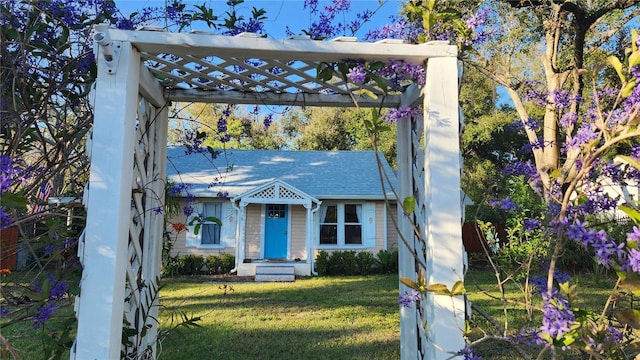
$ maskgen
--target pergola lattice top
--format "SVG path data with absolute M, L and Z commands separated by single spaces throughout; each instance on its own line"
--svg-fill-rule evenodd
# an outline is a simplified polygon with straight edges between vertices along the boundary
M 317 80 L 317 73 L 322 64 L 362 59 L 387 62 L 400 59 L 413 64 L 424 64 L 428 58 L 455 56 L 456 48 L 444 42 L 435 42 L 419 45 L 405 44 L 398 40 L 385 40 L 375 43 L 356 42 L 354 38 L 341 37 L 330 41 L 317 41 L 306 38 L 294 38 L 282 40 L 267 39 L 251 33 L 243 33 L 233 37 L 195 33 L 187 34 L 156 31 L 123 31 L 108 29 L 112 41 L 130 41 L 138 51 L 147 68 L 160 82 L 166 90 L 167 98 L 176 101 L 212 102 L 225 103 L 279 105 L 310 105 L 353 106 L 353 100 L 348 96 L 349 92 L 363 88 L 381 97 L 384 92 L 373 82 L 357 86 L 345 83 L 340 74 L 336 73 L 330 81 Z M 396 107 L 400 102 L 398 95 L 388 95 L 383 99 L 374 99 L 364 96 L 359 99 L 358 105 L 366 107 L 376 106 Z

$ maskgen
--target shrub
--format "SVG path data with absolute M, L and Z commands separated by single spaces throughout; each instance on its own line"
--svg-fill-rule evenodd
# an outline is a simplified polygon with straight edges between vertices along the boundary
M 235 256 L 231 254 L 223 254 L 220 256 L 221 260 L 221 274 L 225 274 L 230 272 L 235 266 Z
M 357 274 L 357 253 L 351 250 L 349 251 L 342 251 L 342 273 L 339 275 L 353 275 Z
M 334 251 L 330 254 L 325 251 L 319 251 L 315 261 L 315 269 L 319 276 L 338 275 L 345 275 L 349 276 L 354 275 L 368 275 L 372 273 L 375 260 L 373 254 L 365 251 L 359 252 L 350 250 L 346 251 Z
M 201 274 L 201 269 L 205 264 L 205 260 L 203 256 L 190 254 L 188 255 L 184 255 L 179 258 L 180 266 L 179 271 L 180 275 L 197 275 Z
M 208 269 L 210 274 L 217 274 L 222 273 L 222 261 L 220 256 L 218 255 L 210 255 L 206 257 L 205 263 Z
M 356 266 L 357 274 L 362 275 L 368 275 L 372 273 L 372 269 L 375 261 L 373 254 L 369 252 L 363 251 L 357 253 L 356 258 Z
M 162 269 L 162 276 L 172 276 L 179 275 L 180 273 L 181 267 L 181 263 L 178 256 L 168 256 L 166 260 Z
M 343 275 L 345 271 L 344 268 L 343 255 L 343 251 L 333 251 L 329 256 L 329 264 L 328 275 Z
M 316 257 L 315 262 L 315 268 L 318 275 L 323 276 L 329 275 L 330 266 L 329 261 L 329 253 L 323 250 L 321 250 Z
M 397 248 L 392 250 L 380 250 L 376 256 L 375 263 L 376 273 L 386 274 L 398 272 L 398 252 Z

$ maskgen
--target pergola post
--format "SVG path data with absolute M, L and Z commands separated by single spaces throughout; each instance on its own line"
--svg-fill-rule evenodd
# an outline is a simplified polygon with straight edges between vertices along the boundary
M 397 191 L 400 202 L 404 199 L 413 195 L 413 178 L 412 174 L 413 164 L 413 139 L 415 119 L 405 119 L 396 123 L 397 155 L 397 175 L 398 187 Z M 417 279 L 417 267 L 414 255 L 416 246 L 414 233 L 410 218 L 406 215 L 402 207 L 398 206 L 397 212 L 398 234 L 398 247 L 399 277 Z M 420 338 L 419 329 L 420 320 L 418 312 L 412 308 L 407 308 L 400 306 L 400 334 L 401 360 L 412 360 L 422 358 L 418 344 Z M 404 93 L 401 99 L 401 106 L 415 106 L 419 99 L 418 89 L 414 86 Z M 400 294 L 408 290 L 407 286 L 400 282 L 399 287 Z
M 84 235 L 83 254 L 79 254 L 84 268 L 80 283 L 81 293 L 77 301 L 78 330 L 75 347 L 70 357 L 78 359 L 115 359 L 120 358 L 125 291 L 125 279 L 131 207 L 131 181 L 133 174 L 133 158 L 138 100 L 140 57 L 137 51 L 127 42 L 113 42 L 119 53 L 119 61 L 116 71 L 106 66 L 102 51 L 98 52 L 98 76 L 96 82 L 96 96 L 94 110 L 94 123 L 91 145 L 91 163 L 86 226 Z
M 450 289 L 458 281 L 464 281 L 462 230 L 462 221 L 461 188 L 460 127 L 458 95 L 458 63 L 455 57 L 445 58 L 429 58 L 426 70 L 426 83 L 424 89 L 424 155 L 424 183 L 426 226 L 426 276 L 428 284 L 443 283 Z M 428 347 L 425 354 L 427 359 L 447 359 L 464 347 L 465 307 L 463 296 L 451 296 L 428 293 L 425 301 L 428 330 Z

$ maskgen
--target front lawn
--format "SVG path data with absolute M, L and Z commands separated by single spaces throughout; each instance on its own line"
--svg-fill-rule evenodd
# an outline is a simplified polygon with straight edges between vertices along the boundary
M 180 334 L 171 334 L 161 345 L 161 358 L 168 359 L 302 359 L 398 359 L 400 354 L 397 276 L 344 277 L 338 278 L 328 277 L 299 279 L 292 283 L 224 283 L 207 281 L 201 278 L 176 278 L 164 280 L 165 286 L 161 293 L 161 324 L 165 329 L 170 323 L 170 314 L 176 310 L 203 318 L 199 323 L 202 327 L 193 329 L 181 329 Z M 228 285 L 225 296 L 222 284 Z
M 159 359 L 177 360 L 216 359 L 398 359 L 400 355 L 397 274 L 353 277 L 319 277 L 298 279 L 292 283 L 257 283 L 231 277 L 222 281 L 208 277 L 176 277 L 163 279 L 160 297 L 160 328 L 164 331 L 177 323 L 180 312 L 190 317 L 200 317 L 199 327 L 171 331 L 158 343 Z M 467 274 L 466 283 L 468 297 L 504 325 L 503 311 L 500 302 L 492 298 L 498 296 L 492 271 L 473 269 Z M 3 337 L 18 351 L 22 359 L 42 359 L 42 339 L 40 330 L 31 328 L 31 320 L 1 329 Z M 572 277 L 572 282 L 577 283 L 580 294 L 581 307 L 596 309 L 604 303 L 613 283 L 612 276 L 585 274 Z M 507 343 L 486 342 L 478 351 L 486 359 L 512 359 L 519 358 Z M 525 311 L 519 305 L 509 304 L 509 329 L 516 329 L 526 325 Z M 481 335 L 479 328 L 490 331 L 490 324 L 474 312 L 470 337 L 475 339 Z M 518 300 L 520 295 L 512 284 L 506 287 L 509 299 Z M 56 315 L 71 315 L 73 310 L 70 300 Z M 540 326 L 538 312 L 535 321 L 528 326 Z

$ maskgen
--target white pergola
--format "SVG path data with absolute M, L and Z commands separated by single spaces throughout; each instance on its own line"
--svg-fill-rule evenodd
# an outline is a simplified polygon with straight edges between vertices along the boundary
M 155 358 L 156 324 L 154 320 L 158 312 L 157 281 L 160 271 L 163 217 L 153 210 L 162 205 L 164 194 L 168 108 L 170 101 L 274 105 L 353 107 L 347 85 L 338 74 L 328 82 L 316 80 L 318 65 L 356 59 L 379 61 L 403 60 L 426 67 L 426 84 L 423 88 L 413 85 L 400 94 L 385 96 L 373 83 L 362 86 L 379 95 L 378 99 L 363 97 L 358 102 L 360 107 L 398 107 L 402 105 L 423 105 L 424 116 L 399 121 L 397 130 L 399 199 L 414 195 L 416 202 L 415 211 L 406 217 L 399 209 L 398 218 L 400 231 L 406 242 L 399 241 L 400 276 L 415 279 L 423 263 L 428 283 L 442 283 L 450 287 L 463 278 L 463 261 L 459 134 L 462 120 L 458 102 L 459 70 L 456 47 L 441 42 L 413 45 L 391 40 L 374 43 L 357 42 L 352 38 L 341 38 L 329 41 L 302 39 L 271 40 L 250 33 L 231 37 L 197 33 L 186 34 L 144 30 L 123 32 L 99 24 L 94 30 L 98 71 L 95 93 L 95 117 L 91 146 L 91 173 L 84 204 L 87 208 L 87 224 L 79 249 L 83 270 L 80 295 L 76 302 L 78 325 L 77 338 L 71 353 L 71 359 L 117 359 L 123 350 L 133 358 Z M 400 308 L 402 359 L 446 359 L 464 347 L 465 304 L 462 296 L 451 297 L 431 294 L 415 308 Z M 129 338 L 131 346 L 122 347 L 123 323 L 127 328 L 148 329 Z M 407 289 L 400 283 L 400 292 Z

